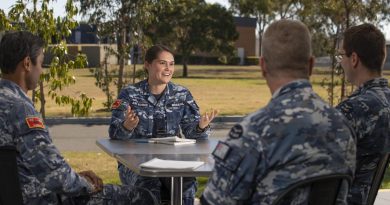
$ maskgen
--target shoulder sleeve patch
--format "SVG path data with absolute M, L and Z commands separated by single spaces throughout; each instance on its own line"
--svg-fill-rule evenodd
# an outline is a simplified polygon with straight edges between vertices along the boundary
M 30 129 L 34 128 L 38 128 L 45 129 L 45 126 L 42 119 L 39 117 L 28 117 L 25 119 L 27 124 Z
M 111 108 L 112 110 L 117 109 L 121 106 L 122 102 L 122 100 L 121 99 L 118 99 L 112 104 Z
M 218 144 L 214 150 L 212 154 L 216 157 L 220 159 L 220 160 L 224 160 L 229 153 L 231 148 L 230 147 L 229 145 L 223 142 L 219 141 Z
M 235 139 L 237 139 L 241 137 L 243 133 L 243 129 L 241 125 L 238 124 L 233 127 L 232 128 L 229 133 L 229 137 Z

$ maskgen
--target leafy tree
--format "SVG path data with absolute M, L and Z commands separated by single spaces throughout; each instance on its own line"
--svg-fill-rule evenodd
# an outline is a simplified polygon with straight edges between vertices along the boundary
M 136 43 L 143 43 L 143 38 L 142 31 L 146 24 L 148 24 L 154 17 L 154 11 L 159 8 L 169 3 L 169 0 L 79 0 L 81 7 L 80 11 L 83 15 L 89 17 L 89 23 L 98 25 L 100 36 L 112 39 L 117 42 L 117 50 L 110 51 L 118 57 L 119 61 L 119 67 L 117 85 L 117 93 L 119 93 L 124 83 L 124 73 L 125 63 L 128 59 L 130 48 Z
M 45 118 L 45 107 L 46 101 L 44 89 L 44 82 L 46 82 L 49 90 L 48 94 L 58 105 L 71 104 L 71 113 L 74 115 L 87 115 L 92 105 L 92 99 L 88 97 L 83 93 L 79 96 L 81 98 L 76 100 L 73 96 L 59 95 L 58 92 L 70 85 L 75 83 L 75 77 L 70 75 L 69 71 L 74 68 L 79 68 L 84 66 L 86 62 L 86 58 L 82 56 L 76 56 L 74 60 L 69 59 L 70 55 L 67 55 L 67 48 L 65 38 L 71 34 L 71 29 L 78 25 L 73 18 L 78 12 L 71 0 L 68 0 L 65 7 L 67 16 L 54 18 L 53 14 L 53 10 L 48 7 L 49 3 L 56 1 L 46 0 L 39 1 L 35 0 L 18 0 L 12 7 L 7 16 L 4 11 L 0 10 L 0 31 L 13 30 L 27 30 L 42 37 L 46 43 L 46 49 L 53 55 L 53 59 L 49 66 L 48 71 L 43 73 L 39 85 L 39 90 L 33 92 L 33 102 L 40 101 L 41 113 Z
M 234 47 L 234 42 L 238 37 L 238 33 L 236 32 L 232 14 L 223 7 L 218 4 L 207 4 L 202 0 L 175 0 L 170 7 L 162 8 L 162 10 L 158 11 L 158 17 L 157 21 L 153 22 L 145 32 L 145 34 L 149 36 L 154 44 L 159 43 L 168 45 L 176 50 L 182 55 L 183 71 L 183 77 L 188 77 L 188 66 L 187 66 L 189 58 L 194 52 L 209 52 L 220 55 L 225 55 L 229 56 L 233 55 Z
M 337 0 L 315 1 L 303 0 L 299 3 L 304 6 L 304 10 L 299 14 L 299 18 L 308 25 L 311 29 L 315 40 L 313 44 L 323 48 L 326 53 L 331 56 L 332 61 L 331 72 L 331 79 L 328 85 L 329 102 L 331 105 L 344 99 L 348 93 L 347 86 L 343 70 L 336 62 L 334 57 L 339 43 L 339 38 L 343 30 L 362 22 L 371 22 L 378 25 L 379 21 L 388 21 L 389 19 L 390 5 L 388 4 L 388 0 L 366 1 L 348 0 Z M 339 84 L 341 85 L 340 96 L 336 96 L 335 91 L 335 86 Z M 352 85 L 350 91 L 354 90 Z M 336 79 L 339 77 L 340 82 Z

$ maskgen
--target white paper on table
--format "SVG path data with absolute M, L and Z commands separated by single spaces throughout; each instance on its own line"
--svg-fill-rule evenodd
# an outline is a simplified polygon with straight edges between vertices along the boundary
M 166 170 L 164 169 L 170 170 L 168 169 L 177 170 L 193 170 L 199 167 L 205 163 L 201 161 L 186 161 L 168 160 L 164 160 L 156 158 L 155 158 L 151 160 L 141 164 L 140 166 L 141 168 L 152 169 L 161 169 Z
M 149 139 L 149 143 L 159 143 L 164 144 L 177 145 L 192 144 L 196 143 L 196 140 L 194 139 L 190 139 L 180 138 L 176 136 L 172 136 L 174 137 L 155 138 L 151 138 Z

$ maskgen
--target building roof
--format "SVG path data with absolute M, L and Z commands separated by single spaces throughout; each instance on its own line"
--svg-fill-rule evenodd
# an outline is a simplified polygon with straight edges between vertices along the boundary
M 236 26 L 245 27 L 252 27 L 256 28 L 256 24 L 257 20 L 256 18 L 246 17 L 234 17 L 234 22 Z

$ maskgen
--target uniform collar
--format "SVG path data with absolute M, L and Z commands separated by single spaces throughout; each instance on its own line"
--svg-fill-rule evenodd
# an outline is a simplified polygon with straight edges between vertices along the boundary
M 360 89 L 365 89 L 363 88 L 367 89 L 373 87 L 387 87 L 388 85 L 388 80 L 382 77 L 377 77 L 379 78 L 375 78 L 371 80 L 367 81 L 361 86 L 360 85 Z
M 388 87 L 388 80 L 382 77 L 378 77 L 367 81 L 360 86 L 352 95 L 355 95 L 361 92 L 369 89 L 375 87 Z
M 32 102 L 30 98 L 27 95 L 22 89 L 19 85 L 12 81 L 5 79 L 0 79 L 0 87 L 3 87 L 8 89 L 11 90 L 13 95 L 18 98 L 23 98 L 32 104 Z
M 140 87 L 141 87 L 144 93 L 144 95 L 148 101 L 154 105 L 157 104 L 157 101 L 152 93 L 150 92 L 149 87 L 148 78 L 140 83 Z M 166 98 L 164 97 L 168 95 L 171 93 L 174 86 L 173 83 L 169 82 L 167 85 L 166 89 L 164 90 L 160 99 Z
M 310 83 L 307 79 L 297 79 L 299 80 L 295 80 L 283 86 L 276 90 L 272 96 L 272 98 L 275 98 L 296 89 L 305 88 L 310 88 L 312 87 Z

